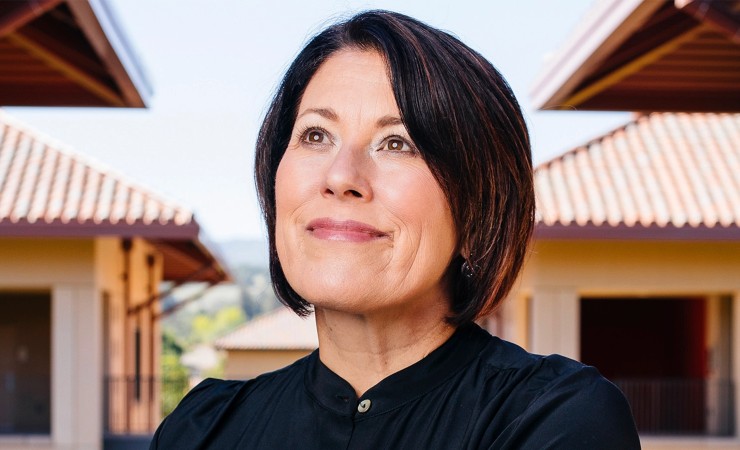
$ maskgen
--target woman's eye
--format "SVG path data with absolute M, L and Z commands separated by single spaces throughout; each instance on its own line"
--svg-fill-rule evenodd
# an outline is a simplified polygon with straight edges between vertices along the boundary
M 388 138 L 385 143 L 385 148 L 390 151 L 395 152 L 413 152 L 414 148 L 404 140 L 399 138 Z
M 394 139 L 393 139 L 388 142 L 388 148 L 391 150 L 398 151 L 403 150 L 404 142 L 400 140 Z
M 327 138 L 325 133 L 322 130 L 309 130 L 304 134 L 303 141 L 312 144 L 321 144 L 325 142 Z

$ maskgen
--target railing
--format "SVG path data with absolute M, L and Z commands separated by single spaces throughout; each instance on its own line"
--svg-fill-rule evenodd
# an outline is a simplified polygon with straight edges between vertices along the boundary
M 614 381 L 622 390 L 630 403 L 639 432 L 644 435 L 675 435 L 732 436 L 735 432 L 735 388 L 731 380 L 674 379 L 615 379 Z M 162 418 L 171 412 L 193 385 L 187 377 L 131 377 L 106 377 L 104 385 L 104 432 L 109 435 L 150 434 L 159 424 Z M 22 400 L 27 402 L 35 398 L 33 392 L 40 394 L 39 401 L 49 397 L 49 377 L 33 382 L 28 376 L 21 382 L 4 375 L 0 384 L 1 402 L 6 408 L 0 408 L 0 434 L 24 432 L 48 432 L 50 412 L 48 401 L 41 416 L 27 417 L 20 414 L 12 405 Z
M 614 381 L 624 393 L 631 406 L 638 430 L 643 435 L 687 435 L 710 436 L 730 436 L 734 434 L 734 398 L 735 394 L 732 380 L 677 379 L 615 379 Z
M 110 376 L 105 378 L 104 407 L 104 432 L 109 435 L 126 434 L 145 434 L 153 432 L 159 424 L 162 418 L 171 412 L 192 386 L 188 377 L 114 377 Z

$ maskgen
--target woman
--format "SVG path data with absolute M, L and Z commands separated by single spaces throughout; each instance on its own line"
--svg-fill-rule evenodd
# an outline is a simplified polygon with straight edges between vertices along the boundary
M 207 380 L 194 389 L 160 427 L 150 448 L 183 449 L 347 449 L 631 449 L 640 447 L 629 409 L 623 395 L 594 369 L 559 356 L 537 357 L 480 329 L 472 320 L 491 312 L 507 294 L 521 267 L 533 225 L 534 200 L 530 150 L 524 119 L 510 88 L 488 61 L 450 35 L 395 12 L 370 11 L 326 29 L 309 42 L 289 68 L 265 118 L 257 143 L 256 180 L 269 234 L 272 282 L 280 299 L 300 315 L 315 313 L 320 350 L 288 367 L 246 382 Z

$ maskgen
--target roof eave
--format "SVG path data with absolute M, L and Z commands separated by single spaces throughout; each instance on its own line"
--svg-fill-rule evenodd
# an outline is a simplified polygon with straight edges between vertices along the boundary
M 42 220 L 31 222 L 25 219 L 12 222 L 8 220 L 0 221 L 0 237 L 21 238 L 92 238 L 110 236 L 125 238 L 140 238 L 156 242 L 175 242 L 190 241 L 197 249 L 200 254 L 199 258 L 218 275 L 201 281 L 208 281 L 214 283 L 225 281 L 232 281 L 233 277 L 223 259 L 218 253 L 216 246 L 211 243 L 195 220 L 184 224 L 152 222 L 147 224 L 140 220 L 132 223 L 121 221 L 115 223 L 106 220 L 101 222 L 89 221 L 81 222 L 74 220 L 66 222 L 58 219 L 50 222 Z M 199 279 L 192 279 L 191 281 L 199 281 Z
M 677 8 L 687 13 L 695 18 L 699 21 L 707 24 L 724 35 L 733 42 L 740 44 L 740 30 L 735 19 L 725 10 L 721 8 L 721 4 L 712 0 L 675 0 L 674 3 Z
M 727 241 L 740 242 L 740 226 L 735 225 L 725 226 L 718 225 L 711 227 L 705 225 L 693 226 L 688 225 L 678 226 L 670 224 L 663 226 L 656 225 L 648 226 L 637 224 L 631 226 L 624 224 L 613 226 L 606 224 L 598 225 L 590 223 L 585 225 L 570 224 L 566 225 L 560 224 L 546 225 L 539 222 L 535 228 L 534 240 L 579 240 L 583 241 L 602 240 L 666 241 Z
M 201 227 L 199 227 L 199 231 L 196 237 L 193 241 L 200 251 L 210 259 L 216 269 L 222 276 L 221 280 L 218 282 L 233 282 L 235 279 L 232 270 L 228 265 L 218 245 L 208 237 Z
M 573 91 L 589 73 L 591 69 L 599 64 L 649 18 L 663 3 L 658 1 L 630 0 L 605 0 L 598 3 L 590 13 L 588 21 L 579 28 L 575 32 L 557 55 L 552 58 L 535 82 L 531 92 L 532 104 L 539 109 L 570 109 L 570 105 L 564 103 Z
M 141 237 L 147 239 L 169 239 L 180 240 L 197 239 L 200 227 L 194 222 L 179 225 L 171 222 L 163 223 L 157 222 L 147 223 L 140 221 L 130 223 L 123 220 L 116 222 L 107 221 L 97 222 L 92 220 L 81 222 L 74 220 L 66 222 L 58 219 L 48 222 L 41 220 L 31 222 L 25 219 L 11 222 L 7 220 L 0 221 L 0 237 L 72 237 L 76 238 L 83 237 L 115 236 L 122 237 Z
M 121 28 L 114 13 L 106 0 L 91 0 L 83 1 L 67 0 L 68 6 L 79 22 L 80 26 L 91 44 L 108 68 L 111 74 L 118 84 L 124 97 L 125 106 L 142 108 L 147 107 L 153 91 L 144 70 Z

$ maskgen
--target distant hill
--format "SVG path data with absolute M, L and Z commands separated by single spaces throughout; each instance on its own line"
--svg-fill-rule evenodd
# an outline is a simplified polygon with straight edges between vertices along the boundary
M 267 242 L 263 240 L 229 240 L 217 242 L 221 255 L 226 259 L 226 263 L 232 268 L 235 268 L 247 266 L 257 268 L 267 268 L 269 259 Z

